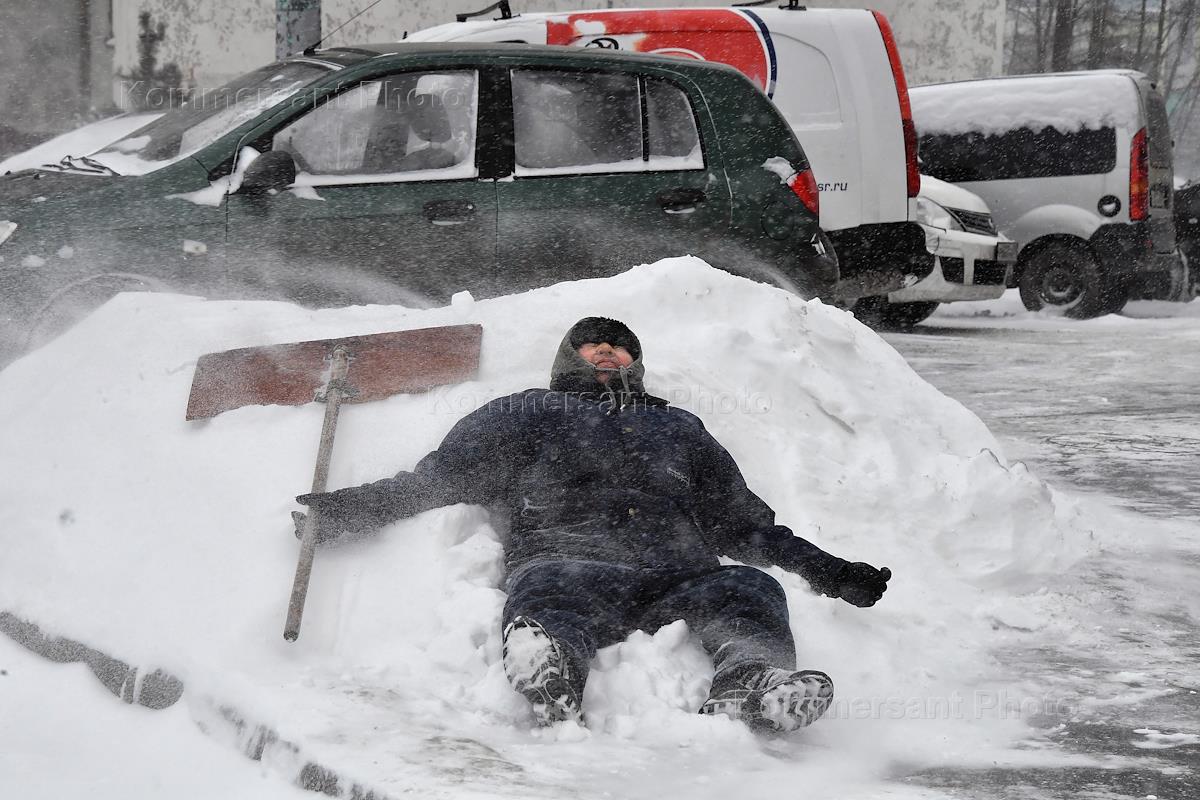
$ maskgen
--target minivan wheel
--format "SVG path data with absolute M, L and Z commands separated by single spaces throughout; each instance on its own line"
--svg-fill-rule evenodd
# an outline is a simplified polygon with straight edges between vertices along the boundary
M 1112 290 L 1092 256 L 1084 250 L 1060 244 L 1051 244 L 1032 256 L 1025 265 L 1019 281 L 1020 298 L 1028 310 L 1058 314 L 1077 319 L 1085 319 L 1109 313 L 1107 300 L 1113 296 Z
M 850 309 L 857 319 L 872 328 L 889 330 L 910 328 L 923 321 L 933 314 L 939 304 L 938 302 L 920 302 L 890 303 L 884 295 L 859 298 Z

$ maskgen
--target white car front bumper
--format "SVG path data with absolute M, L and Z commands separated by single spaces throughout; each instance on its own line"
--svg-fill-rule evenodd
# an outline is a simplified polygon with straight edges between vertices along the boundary
M 920 302 L 924 301 L 945 302 L 994 299 L 1003 296 L 1016 255 L 1017 243 L 998 237 L 933 227 L 920 223 L 926 235 L 927 250 L 935 256 L 935 267 L 929 275 L 913 284 L 888 294 L 888 300 L 893 303 Z

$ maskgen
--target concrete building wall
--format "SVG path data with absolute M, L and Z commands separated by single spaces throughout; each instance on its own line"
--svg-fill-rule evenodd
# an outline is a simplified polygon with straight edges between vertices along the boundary
M 1 0 L 0 6 L 0 126 L 32 133 L 56 132 L 110 104 L 112 64 L 109 45 L 109 0 Z
M 168 24 L 160 61 L 177 63 L 194 86 L 212 87 L 273 59 L 275 0 L 114 0 L 114 58 L 117 69 L 129 72 L 137 60 L 138 12 L 145 10 Z M 1000 75 L 1005 0 L 878 0 L 869 5 L 886 13 L 892 23 L 910 82 L 916 83 Z M 455 13 L 476 10 L 488 4 L 487 0 L 384 0 L 328 38 L 327 45 L 397 40 L 406 32 L 452 21 Z M 723 5 L 717 0 L 513 0 L 513 11 L 552 11 L 585 8 Z M 365 0 L 322 0 L 322 32 L 327 35 L 369 3 Z M 812 7 L 864 7 L 863 1 L 817 0 Z

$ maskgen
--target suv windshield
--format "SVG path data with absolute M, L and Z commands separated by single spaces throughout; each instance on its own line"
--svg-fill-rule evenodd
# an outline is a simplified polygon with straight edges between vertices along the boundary
M 203 148 L 264 110 L 294 94 L 335 67 L 309 62 L 291 62 L 270 65 L 251 72 L 217 89 L 198 93 L 181 106 L 165 114 L 150 124 L 111 144 L 93 155 L 96 160 L 121 174 L 144 174 L 172 163 Z

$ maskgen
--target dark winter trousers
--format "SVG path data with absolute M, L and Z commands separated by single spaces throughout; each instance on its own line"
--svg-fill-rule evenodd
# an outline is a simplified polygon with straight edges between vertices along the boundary
M 503 614 L 504 627 L 517 616 L 527 616 L 539 622 L 566 650 L 582 693 L 590 660 L 598 649 L 619 642 L 636 629 L 652 632 L 677 620 L 684 620 L 712 658 L 717 674 L 755 664 L 795 669 L 795 652 L 784 590 L 775 579 L 754 567 L 722 566 L 685 570 L 650 570 L 593 561 L 559 560 L 535 562 L 518 567 L 507 580 L 508 599 Z

